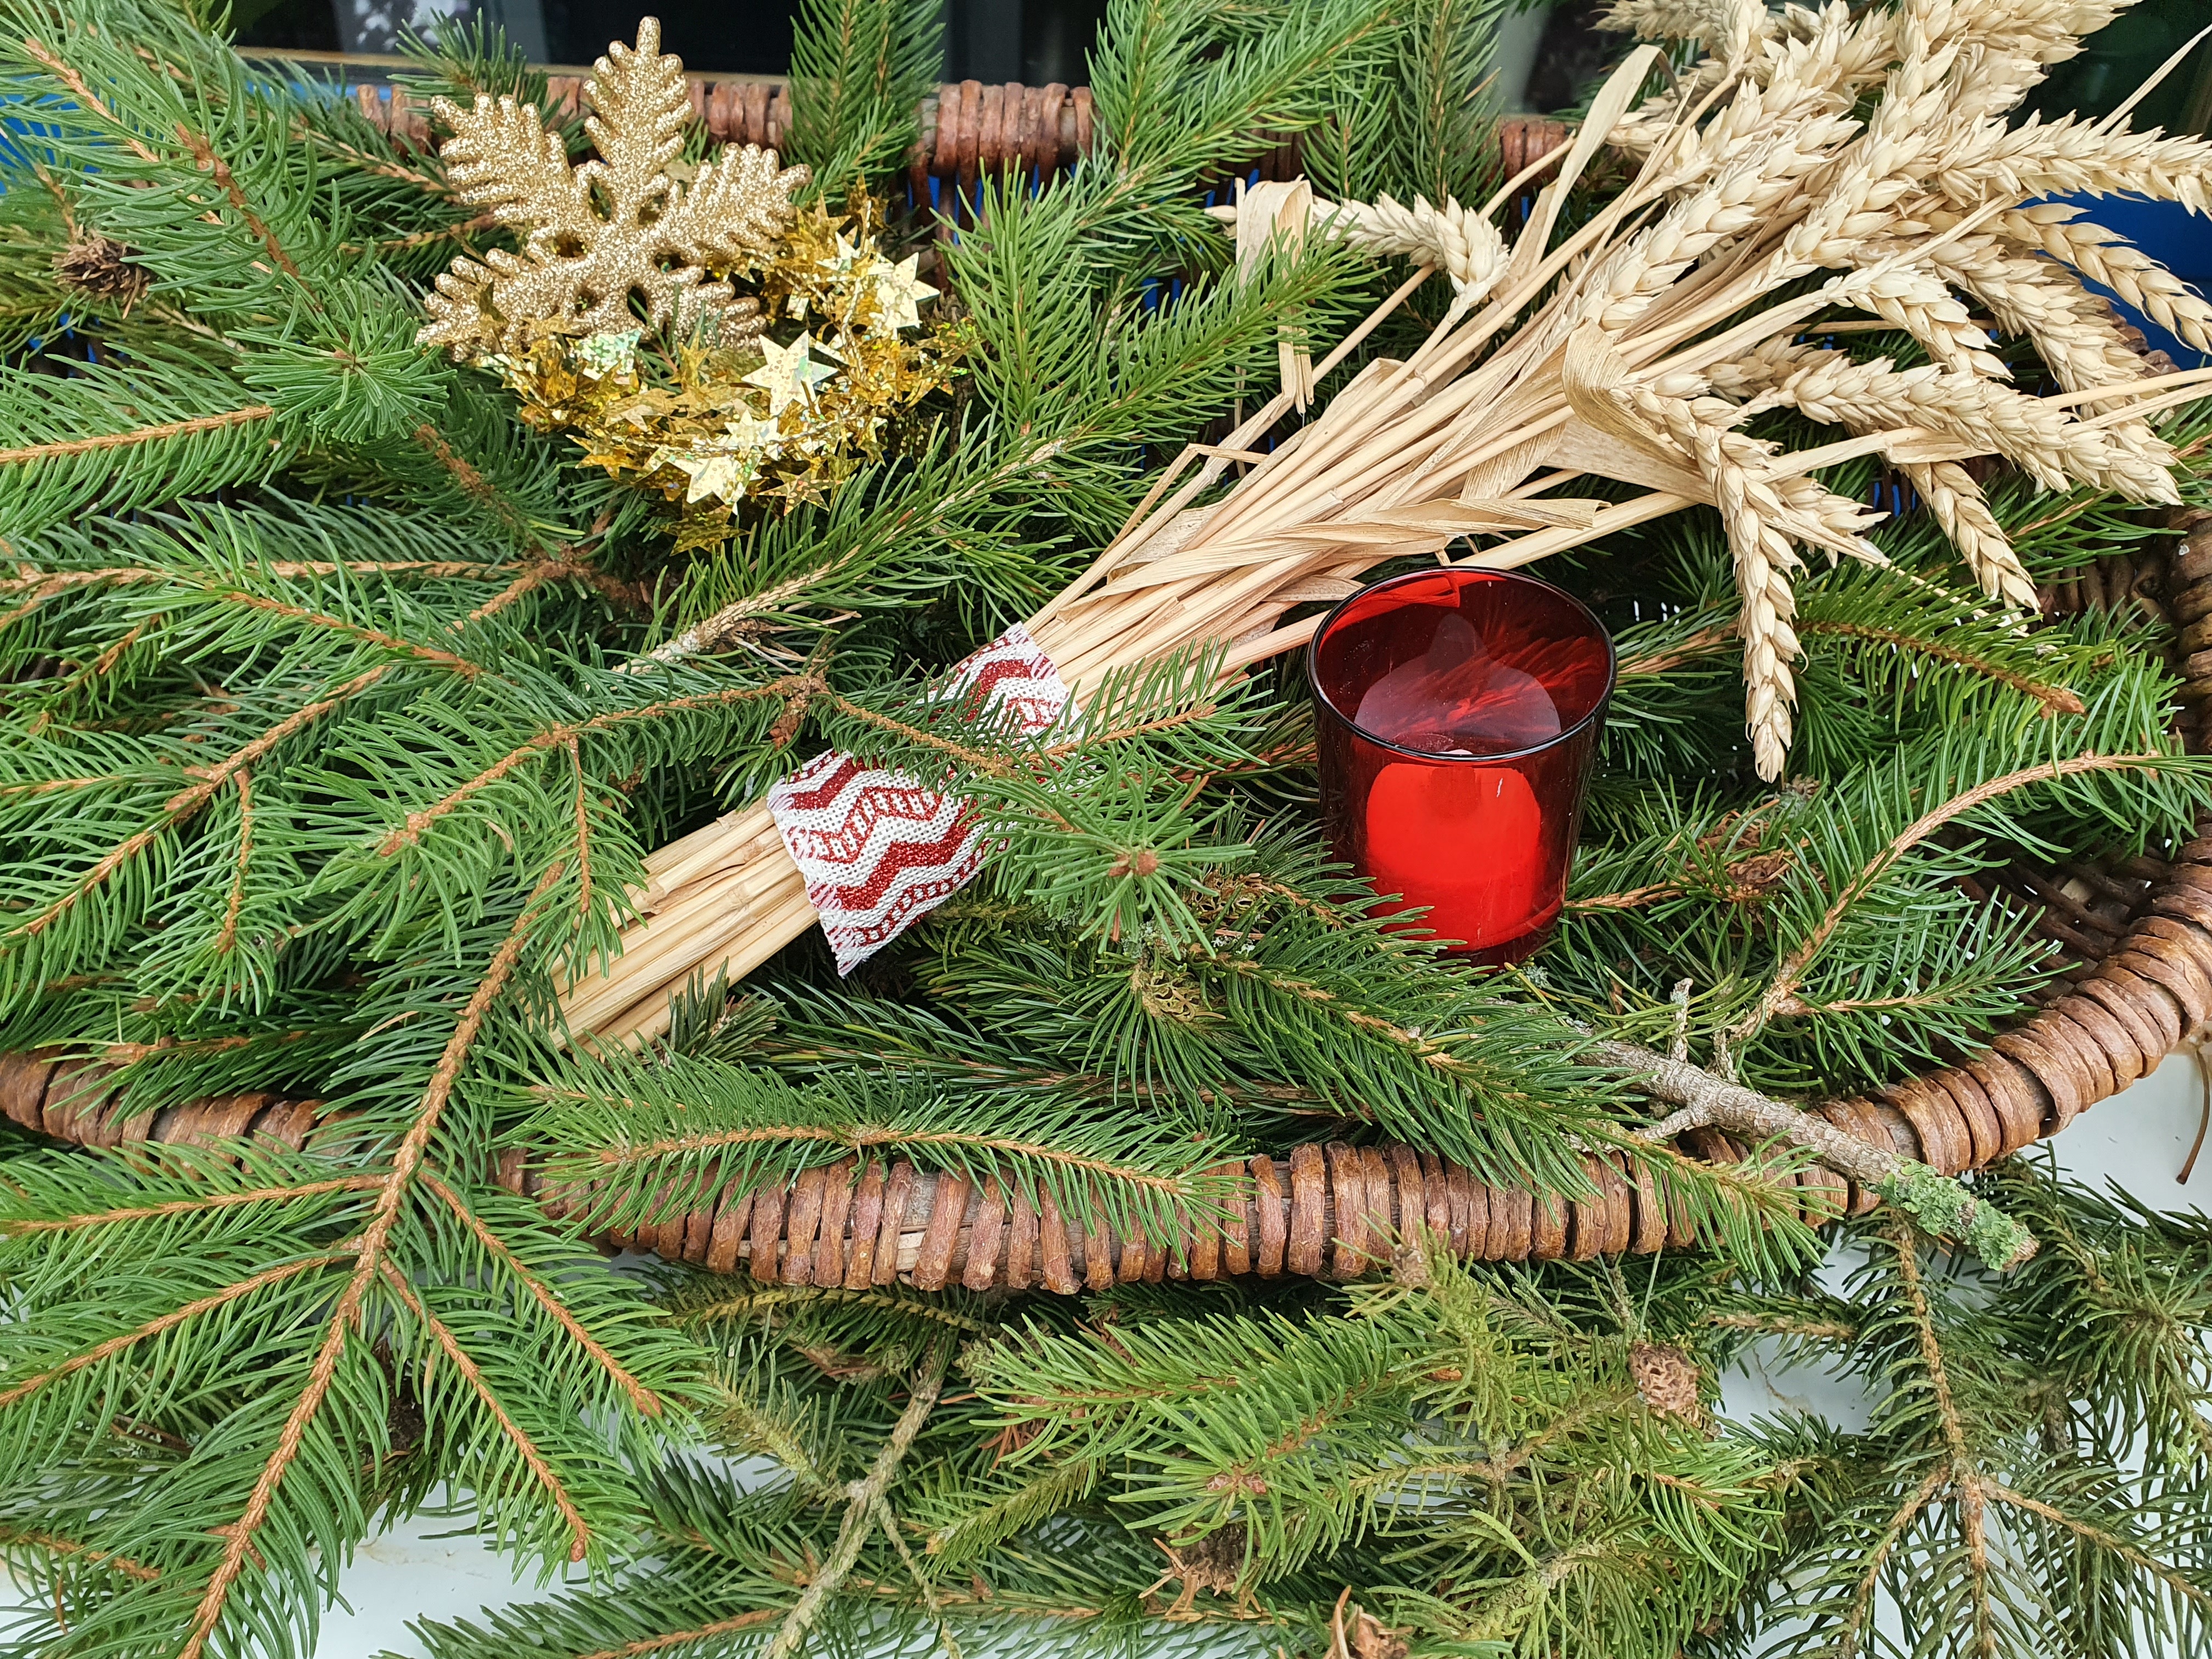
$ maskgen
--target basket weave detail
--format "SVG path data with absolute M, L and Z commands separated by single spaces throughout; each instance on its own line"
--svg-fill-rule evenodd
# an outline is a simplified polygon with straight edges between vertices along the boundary
M 908 161 L 908 185 L 917 202 L 927 202 L 933 179 L 957 185 L 963 198 L 983 176 L 1015 166 L 1025 172 L 1049 173 L 1071 167 L 1094 146 L 1093 109 L 1090 88 L 1054 83 L 1041 87 L 968 81 L 943 85 L 918 108 L 919 140 Z M 694 80 L 689 83 L 694 115 L 718 142 L 782 149 L 791 124 L 788 89 L 781 82 Z M 354 89 L 357 105 L 367 119 L 402 143 L 427 151 L 431 146 L 428 106 L 400 88 L 363 85 Z M 1510 178 L 1566 138 L 1563 123 L 1536 116 L 1511 116 L 1500 120 L 1498 135 L 1503 175 Z M 1303 166 L 1296 137 L 1285 137 L 1255 161 L 1262 180 L 1297 177 Z M 582 112 L 583 77 L 554 76 L 548 80 L 548 118 L 565 119 Z

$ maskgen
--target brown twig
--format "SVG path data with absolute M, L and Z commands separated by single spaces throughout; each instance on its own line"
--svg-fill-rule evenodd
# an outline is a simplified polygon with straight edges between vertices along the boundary
M 1856 1139 L 1820 1117 L 1722 1079 L 1692 1064 L 1631 1044 L 1610 1041 L 1594 1043 L 1591 1055 L 1602 1064 L 1638 1078 L 1639 1088 L 1678 1109 L 1659 1122 L 1637 1131 L 1638 1139 L 1665 1143 L 1693 1128 L 1713 1126 L 1754 1146 L 1778 1142 L 1807 1149 L 1826 1166 L 1863 1186 L 1873 1187 L 1896 1176 L 1906 1162 L 1897 1153 Z

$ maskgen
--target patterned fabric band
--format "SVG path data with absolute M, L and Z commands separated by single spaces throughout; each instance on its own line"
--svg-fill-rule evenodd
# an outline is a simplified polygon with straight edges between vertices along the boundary
M 908 773 L 870 766 L 831 750 L 817 757 L 769 791 L 768 805 L 834 952 L 840 974 L 848 974 L 967 883 L 981 869 L 987 850 L 976 812 L 965 799 L 932 789 Z M 1009 710 L 1024 734 L 1042 731 L 1060 717 L 1072 699 L 1048 655 L 1018 624 L 956 666 L 943 694 L 949 698 L 980 695 L 986 707 Z

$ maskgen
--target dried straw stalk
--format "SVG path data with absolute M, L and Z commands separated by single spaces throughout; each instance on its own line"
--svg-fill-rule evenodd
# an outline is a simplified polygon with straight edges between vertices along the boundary
M 1759 0 L 1623 0 L 1616 26 L 1699 40 L 1711 55 L 1663 94 L 1635 101 L 1662 55 L 1641 47 L 1607 83 L 1549 185 L 1510 249 L 1491 222 L 1522 179 L 1473 213 L 1455 204 L 1312 204 L 1307 230 L 1419 261 L 1415 275 L 1320 362 L 1215 445 L 1186 450 L 1091 569 L 1027 623 L 1079 698 L 1108 673 L 1207 641 L 1226 641 L 1232 670 L 1305 642 L 1314 623 L 1280 623 L 1294 605 L 1343 595 L 1375 564 L 1478 534 L 1503 538 L 1459 562 L 1510 568 L 1700 501 L 1719 508 L 1735 552 L 1750 738 L 1762 776 L 1780 776 L 1792 728 L 1792 580 L 1805 548 L 1880 562 L 1863 532 L 1879 516 L 1823 489 L 1809 474 L 1855 455 L 1885 454 L 1920 487 L 1984 593 L 2031 609 L 2028 580 L 1961 460 L 1994 453 L 2056 489 L 2081 483 L 2144 503 L 2175 501 L 2174 456 L 2148 416 L 2194 394 L 2203 374 L 2152 376 L 2077 271 L 2120 283 L 2193 343 L 2212 347 L 2212 306 L 2105 230 L 2027 204 L 2045 193 L 2091 190 L 2177 199 L 2206 210 L 2212 144 L 2075 120 L 2007 126 L 2005 112 L 2125 0 L 1909 0 L 1893 10 L 1766 10 Z M 702 970 L 740 978 L 805 930 L 814 915 L 764 808 L 733 814 L 654 854 L 623 956 L 563 999 L 571 1029 L 627 1042 L 665 1029 L 669 991 Z M 1310 421 L 1217 495 L 1225 471 L 1423 281 L 1443 269 L 1456 289 L 1445 319 L 1407 361 L 1371 361 Z M 1565 196 L 1607 142 L 1642 160 L 1635 180 L 1589 222 L 1551 246 Z M 1860 312 L 1912 336 L 1929 363 L 1857 362 L 1815 342 L 1835 311 Z M 2035 345 L 2068 392 L 2042 399 L 2014 390 L 1960 294 Z M 1811 452 L 1784 452 L 1739 429 L 1752 413 L 1792 404 L 1855 435 Z M 1233 209 L 1293 231 L 1304 203 L 1263 186 Z M 1556 493 L 1584 474 L 1627 482 L 1648 492 L 1616 505 Z M 714 618 L 655 654 L 662 662 L 717 644 Z

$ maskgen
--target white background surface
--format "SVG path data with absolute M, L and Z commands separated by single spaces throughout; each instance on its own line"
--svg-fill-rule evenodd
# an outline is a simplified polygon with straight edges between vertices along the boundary
M 533 1599 L 544 1592 L 532 1582 L 518 1583 L 507 1563 L 469 1538 L 435 1535 L 460 1523 L 425 1519 L 367 1541 L 343 1577 L 343 1592 L 349 1605 L 327 1613 L 316 1659 L 366 1659 L 387 1651 L 417 1659 L 426 1651 L 407 1627 L 410 1620 L 471 1617 L 485 1606 Z M 2187 1188 L 2174 1180 L 2197 1130 L 2203 1087 L 2194 1060 L 2179 1054 L 2169 1058 L 2158 1073 L 2081 1116 L 2056 1143 L 2063 1167 L 2090 1183 L 2114 1182 L 2160 1208 L 2212 1207 L 2212 1153 L 2205 1157 Z M 1863 1419 L 1854 1391 L 1820 1372 L 1768 1373 L 1753 1364 L 1723 1380 L 1729 1415 L 1747 1417 L 1787 1407 L 1819 1413 L 1844 1425 Z

